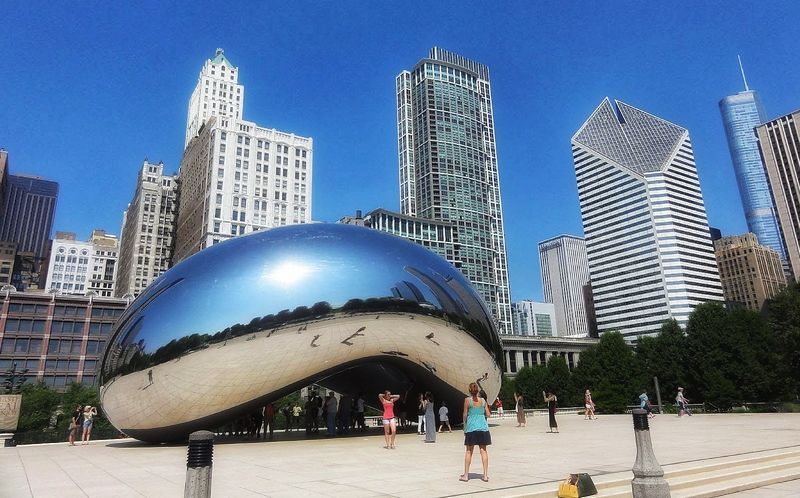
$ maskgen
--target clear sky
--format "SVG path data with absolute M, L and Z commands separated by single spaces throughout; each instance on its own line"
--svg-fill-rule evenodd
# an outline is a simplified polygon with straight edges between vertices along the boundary
M 799 1 L 749 2 L 470 2 L 365 1 L 265 2 L 51 2 L 6 2 L 0 20 L 0 145 L 8 150 L 11 172 L 37 174 L 61 183 L 55 230 L 72 231 L 85 240 L 96 227 L 118 235 L 123 211 L 131 198 L 142 159 L 163 160 L 169 172 L 177 171 L 183 147 L 188 101 L 203 63 L 219 46 L 239 69 L 246 92 L 244 118 L 264 126 L 314 138 L 313 220 L 334 221 L 359 209 L 399 209 L 394 77 L 427 55 L 430 46 L 438 45 L 490 66 L 512 295 L 513 300 L 541 298 L 537 242 L 562 233 L 583 234 L 569 140 L 605 95 L 618 99 L 690 129 L 710 222 L 728 234 L 744 233 L 746 226 L 718 109 L 718 99 L 744 89 L 735 56 L 741 53 L 750 87 L 759 91 L 770 119 L 800 108 Z

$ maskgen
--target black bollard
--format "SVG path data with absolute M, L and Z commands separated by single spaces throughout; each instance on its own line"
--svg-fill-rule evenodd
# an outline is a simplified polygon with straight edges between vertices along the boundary
M 213 459 L 213 441 L 214 433 L 207 431 L 197 431 L 190 434 L 189 439 L 186 479 L 184 494 L 184 498 L 210 498 L 211 494 L 212 461 Z
M 664 478 L 664 473 L 654 454 L 650 436 L 648 416 L 647 411 L 637 408 L 632 411 L 637 452 L 636 459 L 632 470 L 634 477 L 631 484 L 633 498 L 671 498 L 669 485 Z

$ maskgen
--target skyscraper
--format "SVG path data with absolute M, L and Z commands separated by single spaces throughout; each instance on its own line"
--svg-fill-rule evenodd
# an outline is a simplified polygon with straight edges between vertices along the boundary
M 562 235 L 538 243 L 544 302 L 554 303 L 558 335 L 564 337 L 589 337 L 589 329 L 587 319 L 586 301 L 584 297 L 584 287 L 590 283 L 589 270 L 586 252 L 586 243 L 583 238 L 570 235 Z
M 800 109 L 768 122 L 756 128 L 760 149 L 769 180 L 769 184 L 776 208 L 781 236 L 790 267 L 787 272 L 791 274 L 795 280 L 800 280 L 800 134 L 797 129 L 800 124 Z
M 749 231 L 755 234 L 760 244 L 767 246 L 777 251 L 781 258 L 786 258 L 766 174 L 759 151 L 755 128 L 766 121 L 767 117 L 757 93 L 749 88 L 742 72 L 745 90 L 734 95 L 728 96 L 719 101 L 719 106 L 745 215 Z
M 742 306 L 755 311 L 760 311 L 765 301 L 772 298 L 786 286 L 786 279 L 783 269 L 781 259 L 777 252 L 766 246 L 759 244 L 755 235 L 751 233 L 742 235 L 725 237 L 714 241 L 715 252 L 719 268 L 724 295 L 727 303 L 736 306 Z
M 539 336 L 550 337 L 557 336 L 558 325 L 555 308 L 552 303 L 542 303 L 528 300 L 519 301 L 512 304 L 512 314 L 514 321 L 514 330 L 516 335 L 525 336 Z
M 43 258 L 48 247 L 55 211 L 58 192 L 58 183 L 35 176 L 19 175 L 8 175 L 3 216 L 0 220 L 0 240 L 16 242 L 18 252 L 30 252 L 38 258 Z
M 156 278 L 171 267 L 176 223 L 177 201 L 177 177 L 165 174 L 163 162 L 151 163 L 145 160 L 138 174 L 137 185 L 132 199 L 123 215 L 116 292 L 117 298 L 129 294 L 137 296 Z
M 693 308 L 706 301 L 723 301 L 723 296 L 688 130 L 617 100 L 616 107 L 606 97 L 571 139 L 598 329 L 600 333 L 619 329 L 628 338 L 657 333 L 664 320 L 675 319 L 684 327 Z
M 186 144 L 180 167 L 180 193 L 174 255 L 173 260 L 177 262 L 206 247 L 232 237 L 258 230 L 291 224 L 311 222 L 313 139 L 259 127 L 256 123 L 243 120 L 244 87 L 238 83 L 239 71 L 219 48 L 214 58 L 206 61 L 190 101 L 187 119 Z
M 489 72 L 487 66 L 436 46 L 411 71 L 402 71 L 396 79 L 401 214 L 452 223 L 457 227 L 463 272 L 481 295 L 497 320 L 501 333 L 512 334 L 512 323 L 504 233 Z

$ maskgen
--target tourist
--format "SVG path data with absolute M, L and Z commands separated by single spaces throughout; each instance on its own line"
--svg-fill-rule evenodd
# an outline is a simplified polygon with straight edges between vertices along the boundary
M 500 418 L 504 418 L 504 413 L 502 400 L 498 397 L 497 397 L 495 401 L 495 406 L 497 410 L 498 415 Z
M 363 398 L 363 394 L 359 393 L 356 399 L 355 403 L 356 413 L 355 422 L 355 426 L 361 430 L 366 430 L 365 419 L 365 401 Z
M 309 395 L 305 404 L 304 405 L 304 413 L 305 431 L 307 435 L 311 434 L 314 428 L 315 417 L 316 413 L 316 406 L 315 401 L 313 395 Z
M 408 419 L 407 407 L 408 389 L 401 398 L 396 401 L 394 405 L 394 409 L 398 422 L 399 427 L 405 427 L 410 425 L 411 423 Z
M 299 403 L 299 401 L 295 401 L 294 405 L 292 409 L 292 413 L 293 425 L 297 428 L 295 429 L 299 431 L 301 427 L 300 422 L 300 417 L 302 413 L 302 409 Z
M 275 410 L 274 404 L 270 402 L 265 406 L 264 411 L 264 437 L 266 438 L 267 429 L 269 429 L 269 439 L 272 440 L 274 436 Z
M 448 427 L 448 432 L 452 433 L 451 427 L 449 423 L 449 411 L 446 405 L 446 401 L 442 401 L 441 406 L 439 410 L 439 416 L 440 424 L 438 432 L 442 432 L 445 425 Z
M 325 403 L 326 412 L 327 418 L 326 422 L 327 430 L 326 437 L 332 437 L 336 435 L 336 427 L 337 405 L 337 400 L 333 392 L 329 392 L 328 397 Z
M 678 387 L 678 392 L 676 396 L 676 402 L 678 410 L 678 417 L 682 417 L 685 414 L 692 415 L 688 408 L 689 400 L 684 397 L 683 391 L 683 387 Z
M 557 411 L 557 398 L 555 394 L 548 391 L 547 393 L 543 392 L 544 402 L 547 404 L 549 417 L 549 424 L 550 430 L 547 432 L 554 433 L 558 433 L 558 427 L 555 415 Z
M 352 397 L 343 393 L 340 398 L 339 403 L 339 408 L 337 416 L 339 425 L 339 434 L 348 434 L 349 432 L 351 414 L 352 404 Z
M 69 426 L 69 434 L 68 438 L 70 446 L 75 446 L 75 437 L 78 430 L 81 429 L 82 431 L 83 413 L 83 406 L 79 404 L 72 413 Z
M 91 406 L 92 405 L 88 405 L 84 408 L 83 415 L 83 429 L 82 440 L 84 445 L 88 445 L 91 435 L 92 428 L 93 422 L 93 417 L 97 415 L 97 411 L 96 408 Z
M 655 416 L 652 409 L 652 405 L 646 392 L 639 395 L 640 404 L 640 408 L 647 412 L 649 418 L 654 418 Z
M 586 389 L 584 398 L 585 406 L 585 420 L 597 419 L 594 412 L 595 408 L 594 402 L 593 402 L 590 390 Z
M 425 443 L 435 443 L 436 439 L 436 429 L 434 397 L 430 391 L 427 391 L 424 396 L 425 416 Z
M 424 401 L 424 396 L 421 392 L 418 397 L 417 407 L 418 425 L 417 431 L 419 435 L 424 435 L 425 410 Z
M 386 444 L 383 448 L 390 449 L 395 449 L 396 425 L 396 419 L 394 413 L 394 403 L 401 397 L 398 395 L 392 395 L 390 391 L 387 390 L 377 395 L 383 408 L 382 420 Z
M 260 407 L 251 413 L 251 433 L 255 439 L 259 439 L 260 437 L 263 420 L 263 408 Z
M 469 388 L 470 397 L 465 398 L 463 412 L 466 454 L 464 461 L 464 472 L 458 480 L 465 482 L 469 480 L 469 470 L 475 445 L 479 446 L 483 471 L 482 481 L 488 482 L 488 457 L 487 446 L 491 444 L 491 438 L 487 421 L 490 414 L 488 403 L 479 396 L 479 388 L 477 383 L 470 383 Z
M 516 404 L 515 409 L 518 424 L 517 427 L 526 427 L 526 418 L 525 413 L 523 396 L 515 391 L 514 396 Z
M 292 408 L 291 404 L 287 404 L 280 410 L 284 416 L 286 421 L 286 425 L 285 432 L 290 432 L 292 427 Z
M 324 402 L 321 396 L 320 396 L 318 392 L 315 396 L 315 407 L 316 405 L 314 428 L 313 432 L 317 434 L 319 433 L 319 427 L 322 421 L 323 416 L 323 412 Z

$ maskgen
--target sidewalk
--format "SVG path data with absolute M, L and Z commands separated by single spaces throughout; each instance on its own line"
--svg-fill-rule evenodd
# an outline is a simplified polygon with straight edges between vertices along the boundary
M 529 417 L 527 428 L 516 428 L 513 416 L 491 420 L 490 483 L 480 481 L 480 456 L 475 452 L 470 483 L 459 482 L 464 452 L 462 432 L 438 434 L 437 444 L 424 444 L 416 432 L 398 435 L 396 450 L 383 449 L 384 439 L 376 430 L 367 435 L 327 439 L 244 442 L 222 442 L 215 445 L 212 488 L 215 496 L 346 496 L 350 498 L 373 496 L 448 496 L 508 490 L 536 483 L 553 482 L 553 490 L 569 472 L 587 472 L 593 476 L 629 470 L 636 456 L 631 415 L 602 416 L 596 421 L 585 421 L 582 415 L 559 415 L 561 434 L 546 433 L 547 417 Z M 0 449 L 0 496 L 70 497 L 75 496 L 182 496 L 186 461 L 186 446 L 147 445 L 131 440 L 94 442 L 88 446 L 44 445 Z M 728 415 L 696 415 L 690 418 L 661 415 L 651 421 L 651 433 L 658 462 L 666 464 L 800 445 L 800 414 L 732 414 Z M 757 490 L 741 495 L 748 498 L 758 496 Z

